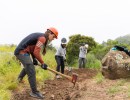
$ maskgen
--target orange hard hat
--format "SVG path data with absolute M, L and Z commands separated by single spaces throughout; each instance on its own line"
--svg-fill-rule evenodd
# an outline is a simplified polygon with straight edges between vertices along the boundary
M 51 27 L 46 30 L 49 30 L 55 34 L 57 40 L 58 36 L 58 32 L 56 28 L 52 27 Z

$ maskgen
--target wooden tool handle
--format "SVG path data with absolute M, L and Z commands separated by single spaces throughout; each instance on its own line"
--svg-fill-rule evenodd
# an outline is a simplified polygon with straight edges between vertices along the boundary
M 47 70 L 51 71 L 52 72 L 62 76 L 70 80 L 71 81 L 72 81 L 72 77 L 69 76 L 56 71 L 48 67 L 47 66 Z
M 72 77 L 61 73 L 54 70 L 48 67 L 47 66 L 47 70 L 48 70 L 56 74 L 61 75 L 61 76 L 66 78 L 71 81 L 72 81 Z M 37 65 L 42 66 L 40 64 Z

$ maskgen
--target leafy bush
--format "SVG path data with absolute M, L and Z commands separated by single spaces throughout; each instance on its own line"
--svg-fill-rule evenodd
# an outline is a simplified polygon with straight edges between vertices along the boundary
M 96 58 L 93 54 L 88 53 L 87 56 L 87 68 L 94 68 L 99 69 L 101 66 L 101 62 L 97 59 Z
M 86 60 L 87 58 L 86 67 L 87 68 L 91 68 L 100 69 L 101 68 L 101 64 L 100 60 L 97 59 L 94 54 L 88 53 L 87 56 Z M 74 59 L 73 60 L 74 63 L 68 65 L 71 66 L 78 68 L 78 58 Z

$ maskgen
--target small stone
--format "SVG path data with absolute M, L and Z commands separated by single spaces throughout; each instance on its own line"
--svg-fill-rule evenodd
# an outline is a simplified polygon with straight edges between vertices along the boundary
M 51 98 L 53 100 L 54 100 L 54 96 L 55 97 L 52 93 Z
M 42 92 L 43 95 L 47 94 L 45 93 L 47 92 Z

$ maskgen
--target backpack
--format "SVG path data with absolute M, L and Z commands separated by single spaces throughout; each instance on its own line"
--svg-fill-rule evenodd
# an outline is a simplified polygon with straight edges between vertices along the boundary
M 130 53 L 128 49 L 124 47 L 115 45 L 114 48 L 116 48 L 116 50 L 120 51 L 124 51 L 126 54 L 130 56 Z

